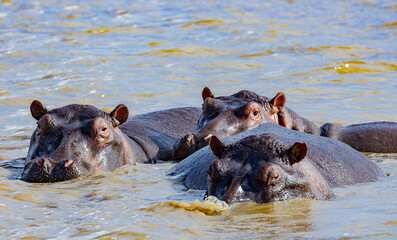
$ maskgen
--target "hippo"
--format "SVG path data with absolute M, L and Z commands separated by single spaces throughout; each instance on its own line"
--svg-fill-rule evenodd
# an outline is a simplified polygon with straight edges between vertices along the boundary
M 225 96 L 215 97 L 209 88 L 205 87 L 202 92 L 202 97 L 203 101 L 202 108 L 202 114 L 199 119 L 195 132 L 187 135 L 180 139 L 174 147 L 172 160 L 180 161 L 201 148 L 208 145 L 208 141 L 213 134 L 222 139 L 254 128 L 264 123 L 273 122 L 285 127 L 291 129 L 316 135 L 321 135 L 321 130 L 312 122 L 302 117 L 295 112 L 285 106 L 286 98 L 284 94 L 280 92 L 272 99 L 259 95 L 251 91 L 243 90 L 229 96 Z
M 177 108 L 134 116 L 128 122 L 129 110 L 124 104 L 118 105 L 110 114 L 90 105 L 73 104 L 51 110 L 47 110 L 40 101 L 36 100 L 30 106 L 31 114 L 37 121 L 37 127 L 32 134 L 24 168 L 20 179 L 27 182 L 52 182 L 69 180 L 93 171 L 112 171 L 124 165 L 133 165 L 138 162 L 155 162 L 159 160 L 169 160 L 172 155 L 172 147 L 178 139 L 195 129 L 196 122 L 201 112 L 199 108 L 190 107 L 184 108 Z
M 284 94 L 280 92 L 272 99 L 257 94 L 251 91 L 245 90 L 240 91 L 230 96 L 225 96 L 215 97 L 209 88 L 205 87 L 202 92 L 202 97 L 204 102 L 202 106 L 202 112 L 195 132 L 186 135 L 178 141 L 173 150 L 173 159 L 179 161 L 185 158 L 194 152 L 207 145 L 210 138 L 214 135 L 221 139 L 252 129 L 264 123 L 272 122 L 284 127 L 301 132 L 328 137 L 344 142 L 348 144 L 357 150 L 365 152 L 372 152 L 393 153 L 397 153 L 397 123 L 389 122 L 374 122 L 346 127 L 339 127 L 330 123 L 325 124 L 319 128 L 311 121 L 302 117 L 295 112 L 285 106 L 286 98 Z M 366 139 L 365 144 L 363 143 L 362 139 Z
M 349 145 L 355 149 L 362 152 L 383 153 L 397 153 L 397 122 L 371 122 L 369 123 L 365 123 L 349 125 L 344 127 L 336 125 L 332 123 L 326 123 L 320 127 L 323 133 L 322 136 L 332 138 L 343 142 Z
M 362 154 L 344 143 L 330 138 L 294 131 L 273 123 L 266 123 L 251 130 L 221 140 L 214 135 L 209 139 L 210 145 L 199 150 L 174 166 L 167 172 L 173 179 L 183 183 L 189 189 L 207 190 L 207 195 L 212 195 L 230 204 L 235 202 L 250 201 L 260 203 L 297 198 L 304 198 L 324 200 L 334 198 L 332 188 L 367 182 L 374 182 L 384 175 L 382 171 L 377 165 Z
M 61 161 L 70 160 L 79 165 L 89 165 L 98 170 L 110 171 L 125 164 L 134 164 L 134 158 L 131 147 L 127 142 L 126 138 L 117 127 L 127 121 L 129 112 L 127 107 L 122 104 L 118 105 L 110 114 L 108 114 L 90 105 L 82 105 L 74 104 L 48 111 L 39 100 L 34 100 L 30 107 L 32 116 L 37 120 L 37 127 L 32 134 L 29 148 L 21 178 L 23 180 L 29 182 L 49 182 L 51 172 Z M 80 164 L 80 161 L 85 161 L 90 164 Z

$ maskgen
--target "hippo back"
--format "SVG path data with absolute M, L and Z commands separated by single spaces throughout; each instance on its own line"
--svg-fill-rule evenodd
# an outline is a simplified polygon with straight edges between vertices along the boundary
M 359 152 L 344 143 L 324 137 L 304 133 L 291 130 L 272 123 L 266 123 L 256 128 L 225 139 L 224 142 L 229 144 L 240 140 L 245 137 L 252 135 L 258 135 L 263 136 L 268 135 L 272 136 L 279 141 L 288 145 L 292 145 L 296 142 L 306 142 L 308 146 L 308 154 L 306 158 L 311 161 L 316 168 L 326 180 L 331 187 L 335 187 L 360 183 L 377 181 L 378 177 L 383 175 L 381 169 L 373 162 Z M 215 158 L 209 147 L 204 147 L 170 169 L 168 174 L 179 180 L 183 179 L 186 187 L 194 189 L 207 189 L 207 175 L 206 170 Z
M 196 127 L 198 119 L 201 113 L 201 109 L 194 107 L 184 107 L 182 108 L 176 108 L 153 112 L 134 116 L 127 122 L 119 127 L 123 133 L 136 142 L 144 151 L 148 159 L 155 160 L 170 160 L 174 143 L 183 136 L 193 131 Z

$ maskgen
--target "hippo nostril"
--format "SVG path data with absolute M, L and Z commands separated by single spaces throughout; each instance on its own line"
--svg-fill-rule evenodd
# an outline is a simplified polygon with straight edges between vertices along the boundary
M 207 143 L 208 145 L 210 141 L 212 136 L 214 135 L 210 134 L 208 135 L 203 139 L 207 142 Z
M 38 159 L 36 162 L 36 164 L 40 165 L 38 166 L 43 166 L 44 162 L 44 160 L 42 159 Z
M 193 134 L 190 134 L 185 137 L 186 143 L 188 147 L 192 147 L 195 143 L 195 139 Z
M 68 160 L 67 162 L 66 160 L 64 167 L 65 165 L 65 169 L 66 168 L 72 165 L 74 161 L 72 160 Z

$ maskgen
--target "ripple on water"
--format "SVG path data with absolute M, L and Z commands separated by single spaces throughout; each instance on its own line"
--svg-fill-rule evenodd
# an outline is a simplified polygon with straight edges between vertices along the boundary
M 156 56 L 175 56 L 192 55 L 204 57 L 208 56 L 225 55 L 233 53 L 229 50 L 217 49 L 213 49 L 204 47 L 196 46 L 184 46 L 183 48 L 177 49 L 165 49 L 142 53 L 137 54 L 137 56 L 151 55 Z
M 187 28 L 195 26 L 200 26 L 204 25 L 209 26 L 217 26 L 224 23 L 222 20 L 218 19 L 212 19 L 208 20 L 201 20 L 186 24 L 181 27 L 183 28 Z
M 140 165 L 122 168 L 113 173 L 93 173 L 67 182 L 46 184 L 27 183 L 18 180 L 23 167 L 24 159 L 11 160 L 26 155 L 29 138 L 35 126 L 28 108 L 32 100 L 39 99 L 50 109 L 72 103 L 91 104 L 110 112 L 118 103 L 126 103 L 133 114 L 189 105 L 198 106 L 202 103 L 201 92 L 204 86 L 209 86 L 217 96 L 232 94 L 245 88 L 272 97 L 281 90 L 287 94 L 287 106 L 319 125 L 330 121 L 341 125 L 378 120 L 396 121 L 396 50 L 395 37 L 397 4 L 375 0 L 368 2 L 350 0 L 340 1 L 200 1 L 95 1 L 43 1 L 3 0 L 0 16 L 1 27 L 0 40 L 0 125 L 0 235 L 15 239 L 34 238 L 91 238 L 110 239 L 114 238 L 197 239 L 311 238 L 396 238 L 395 212 L 397 161 L 396 155 L 367 155 L 379 164 L 386 174 L 379 182 L 336 189 L 337 198 L 331 201 L 296 200 L 259 205 L 251 203 L 236 204 L 225 209 L 202 200 L 204 191 L 184 191 L 183 185 L 171 183 L 164 173 L 171 165 Z
M 149 237 L 147 234 L 135 232 L 127 231 L 112 231 L 112 232 L 98 236 L 96 237 L 102 240 L 121 239 L 145 239 Z
M 228 232 L 232 236 L 240 236 L 238 237 L 248 236 L 253 233 L 264 238 L 268 236 L 284 237 L 293 232 L 296 237 L 300 236 L 305 233 L 313 230 L 312 209 L 316 207 L 318 201 L 303 199 L 297 199 L 279 202 L 274 202 L 263 204 L 249 203 L 251 202 L 232 204 L 228 210 L 222 213 L 222 216 L 217 219 L 211 220 L 211 223 L 215 225 L 218 230 Z

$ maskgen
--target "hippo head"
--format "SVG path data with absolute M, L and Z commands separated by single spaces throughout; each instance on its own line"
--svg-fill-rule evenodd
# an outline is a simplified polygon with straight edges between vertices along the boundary
M 122 104 L 119 105 L 109 114 L 93 106 L 73 104 L 51 110 L 47 110 L 39 101 L 35 100 L 31 104 L 30 108 L 32 116 L 37 120 L 37 127 L 33 132 L 21 179 L 28 182 L 50 182 L 50 176 L 55 181 L 66 180 L 72 176 L 76 177 L 89 171 L 98 170 L 112 170 L 131 161 L 132 155 L 125 138 L 121 132 L 117 127 L 128 119 L 128 108 Z M 57 176 L 57 174 L 67 174 L 64 176 Z M 52 173 L 54 167 L 56 171 Z
M 313 179 L 322 178 L 319 172 L 317 175 L 312 173 L 306 174 L 301 169 L 310 169 L 310 171 L 317 171 L 310 168 L 304 167 L 296 168 L 295 166 L 304 160 L 308 150 L 306 143 L 298 142 L 291 146 L 287 146 L 281 143 L 271 136 L 249 136 L 236 143 L 228 145 L 224 144 L 216 136 L 212 136 L 210 140 L 210 148 L 217 157 L 212 163 L 207 170 L 208 176 L 208 184 L 207 195 L 212 195 L 230 204 L 235 202 L 250 201 L 261 203 L 298 198 L 327 199 L 333 196 L 332 192 L 326 183 L 322 189 L 318 189 L 318 184 L 312 184 Z M 308 160 L 305 164 L 310 164 Z M 316 177 L 307 177 L 316 175 Z
M 230 96 L 215 97 L 209 88 L 205 87 L 202 92 L 202 97 L 203 101 L 202 108 L 203 112 L 198 121 L 198 124 L 195 132 L 187 135 L 180 139 L 175 145 L 173 151 L 173 160 L 181 160 L 185 158 L 201 148 L 208 145 L 208 141 L 213 134 L 222 139 L 246 131 L 267 122 L 279 123 L 278 114 L 283 110 L 286 100 L 284 93 L 278 93 L 272 100 L 250 91 L 244 90 Z

